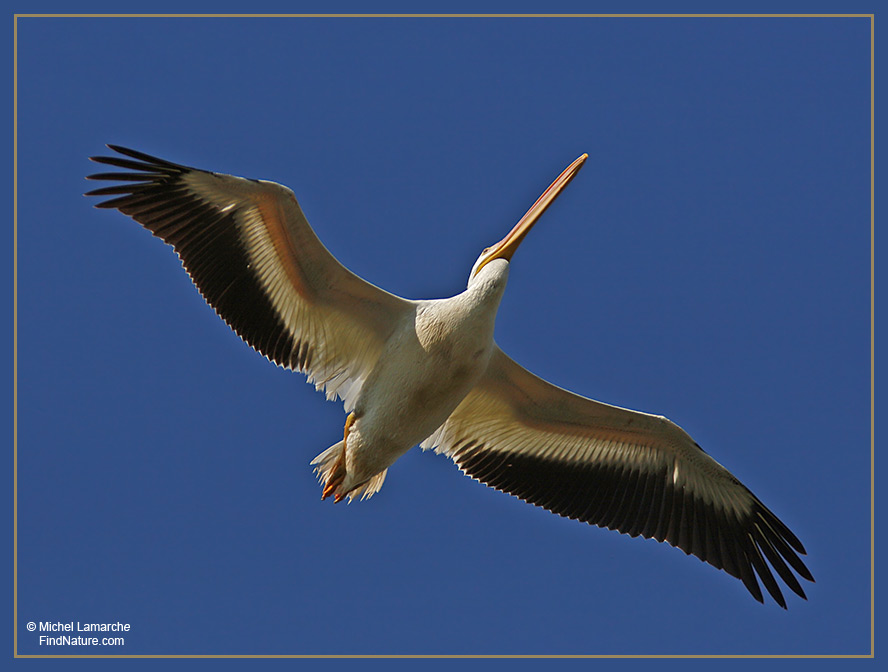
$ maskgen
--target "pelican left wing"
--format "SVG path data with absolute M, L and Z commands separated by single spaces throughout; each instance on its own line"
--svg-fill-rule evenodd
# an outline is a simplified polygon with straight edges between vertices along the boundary
M 348 411 L 352 410 L 361 385 L 375 364 L 389 335 L 412 308 L 411 303 L 367 283 L 340 264 L 327 250 L 310 227 L 292 191 L 278 184 L 214 173 L 177 164 L 118 146 L 108 147 L 125 157 L 94 157 L 90 160 L 126 170 L 92 175 L 87 178 L 125 183 L 88 191 L 87 196 L 114 196 L 96 205 L 101 208 L 114 208 L 128 215 L 173 247 L 202 296 L 244 341 L 278 365 L 301 372 L 331 399 L 340 396 Z
M 800 541 L 757 497 L 707 454 L 683 430 L 665 418 L 603 404 L 563 390 L 535 376 L 509 358 L 497 346 L 485 375 L 440 428 L 421 445 L 449 455 L 464 473 L 492 487 L 563 516 L 637 536 L 665 541 L 742 580 L 756 600 L 763 601 L 756 574 L 779 605 L 787 606 L 770 568 L 774 568 L 789 588 L 805 599 L 804 591 L 790 568 L 810 582 L 814 579 L 798 555 L 806 553 Z

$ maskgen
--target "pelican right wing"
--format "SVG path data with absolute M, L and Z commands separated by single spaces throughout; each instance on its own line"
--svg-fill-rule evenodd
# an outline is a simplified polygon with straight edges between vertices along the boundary
M 173 247 L 200 293 L 231 328 L 252 347 L 278 365 L 301 372 L 330 398 L 340 397 L 351 412 L 364 380 L 373 368 L 389 335 L 412 309 L 412 304 L 363 280 L 341 265 L 325 248 L 307 222 L 292 191 L 276 183 L 248 179 L 204 171 L 162 160 L 130 149 L 109 145 L 111 149 L 127 157 L 91 157 L 96 162 L 122 168 L 127 172 L 98 173 L 87 178 L 126 183 L 89 191 L 88 196 L 114 196 L 96 205 L 102 208 L 114 208 L 128 215 Z
M 700 448 L 681 428 L 663 417 L 636 412 L 587 399 L 550 384 L 521 367 L 496 347 L 486 373 L 443 425 L 421 447 L 449 455 L 464 473 L 494 488 L 569 518 L 634 535 L 665 541 L 738 578 L 758 601 L 763 601 L 756 574 L 779 605 L 787 606 L 768 563 L 795 594 L 806 597 L 792 570 L 811 582 L 813 578 L 798 555 L 806 552 L 800 541 L 750 490 Z

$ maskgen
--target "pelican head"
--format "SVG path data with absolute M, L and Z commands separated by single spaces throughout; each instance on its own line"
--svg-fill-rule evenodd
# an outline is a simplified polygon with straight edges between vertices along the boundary
M 568 166 L 543 193 L 520 220 L 504 238 L 492 246 L 485 248 L 475 263 L 470 274 L 469 283 L 470 285 L 478 274 L 487 264 L 496 259 L 502 259 L 508 262 L 524 238 L 543 213 L 579 171 L 589 155 L 584 153 Z

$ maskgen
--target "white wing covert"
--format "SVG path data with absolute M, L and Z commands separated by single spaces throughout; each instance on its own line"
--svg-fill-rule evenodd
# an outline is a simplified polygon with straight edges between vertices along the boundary
M 786 609 L 785 601 L 768 563 L 795 594 L 806 597 L 790 566 L 809 582 L 814 579 L 797 554 L 806 553 L 796 536 L 739 481 L 701 449 L 681 428 L 663 417 L 628 410 L 590 400 L 557 387 L 528 372 L 496 347 L 487 372 L 440 429 L 421 445 L 450 456 L 464 473 L 487 485 L 563 516 L 629 534 L 665 541 L 738 578 L 758 601 L 763 601 L 756 573 L 776 602 Z
M 122 168 L 128 172 L 97 173 L 87 179 L 125 182 L 87 192 L 92 196 L 114 196 L 96 205 L 102 208 L 114 208 L 128 215 L 173 247 L 202 296 L 244 341 L 278 365 L 301 372 L 330 398 L 341 397 L 348 412 L 352 409 L 363 382 L 376 363 L 385 342 L 398 323 L 413 308 L 411 303 L 368 283 L 346 269 L 327 251 L 308 223 L 292 191 L 278 184 L 214 173 L 177 164 L 111 144 L 111 149 L 127 157 L 91 157 L 96 162 Z

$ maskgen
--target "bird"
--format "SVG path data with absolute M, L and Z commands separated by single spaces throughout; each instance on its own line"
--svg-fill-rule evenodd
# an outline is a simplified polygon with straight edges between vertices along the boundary
M 461 471 L 477 481 L 559 515 L 593 525 L 667 543 L 739 579 L 758 603 L 764 601 L 759 579 L 779 607 L 788 607 L 774 572 L 799 598 L 808 599 L 797 577 L 815 581 L 801 558 L 806 549 L 790 529 L 729 471 L 707 454 L 685 431 L 665 417 L 621 408 L 580 396 L 541 379 L 512 360 L 494 341 L 495 317 L 507 283 L 513 254 L 543 213 L 578 173 L 589 156 L 583 153 L 558 176 L 503 239 L 483 250 L 471 270 L 465 291 L 450 298 L 411 301 L 385 291 L 351 273 L 324 246 L 307 221 L 293 191 L 281 184 L 197 169 L 109 143 L 114 155 L 89 158 L 118 170 L 88 175 L 87 179 L 116 183 L 86 192 L 85 196 L 104 197 L 95 207 L 120 210 L 173 248 L 197 289 L 218 315 L 250 346 L 277 365 L 301 373 L 331 400 L 341 399 L 346 415 L 342 438 L 311 461 L 322 487 L 322 499 L 365 499 L 380 491 L 389 468 L 414 445 L 450 457 Z

